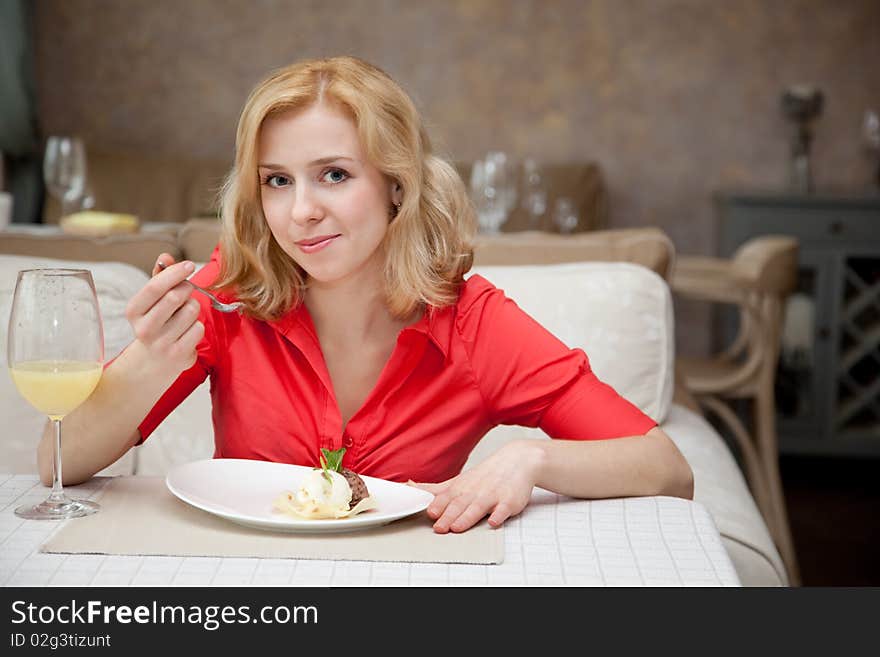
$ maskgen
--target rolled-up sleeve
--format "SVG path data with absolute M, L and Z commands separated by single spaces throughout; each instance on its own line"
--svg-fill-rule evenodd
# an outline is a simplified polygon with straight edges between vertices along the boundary
M 540 428 L 553 438 L 584 440 L 604 439 L 645 434 L 656 425 L 655 421 L 597 377 L 590 367 L 588 356 L 581 348 L 571 349 L 524 311 L 502 291 L 483 279 L 480 285 L 472 286 L 474 297 L 460 310 L 457 326 L 469 357 L 476 381 L 491 419 L 496 424 L 511 424 Z

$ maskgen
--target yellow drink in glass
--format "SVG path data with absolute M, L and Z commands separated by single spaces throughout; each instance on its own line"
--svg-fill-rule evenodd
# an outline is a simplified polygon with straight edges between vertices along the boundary
M 20 362 L 10 369 L 13 381 L 20 393 L 33 407 L 49 416 L 53 420 L 59 420 L 81 404 L 89 397 L 99 382 L 102 372 L 102 364 L 98 362 L 78 361 L 35 360 Z

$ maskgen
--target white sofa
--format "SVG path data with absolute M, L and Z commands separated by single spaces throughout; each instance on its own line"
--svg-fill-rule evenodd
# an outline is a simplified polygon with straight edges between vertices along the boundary
M 648 268 L 618 261 L 544 265 L 475 267 L 475 271 L 505 290 L 520 306 L 570 346 L 584 348 L 597 374 L 657 421 L 680 448 L 695 473 L 695 499 L 710 510 L 743 585 L 786 586 L 787 580 L 782 562 L 739 469 L 725 442 L 702 416 L 673 401 L 674 353 L 672 300 L 665 280 Z M 106 358 L 116 355 L 131 339 L 131 330 L 123 315 L 126 301 L 148 278 L 142 270 L 122 263 L 84 263 L 0 254 L 0 359 L 5 365 L 7 321 L 16 274 L 19 269 L 48 266 L 84 267 L 93 271 L 105 326 Z M 207 381 L 170 415 L 143 446 L 134 449 L 100 474 L 163 474 L 173 464 L 212 456 L 214 443 Z M 0 379 L 0 415 L 3 419 L 0 442 L 0 472 L 35 473 L 35 448 L 45 419 L 20 399 L 4 366 Z M 540 430 L 501 425 L 488 433 L 475 449 L 465 467 L 470 467 L 507 440 L 524 436 L 547 440 Z

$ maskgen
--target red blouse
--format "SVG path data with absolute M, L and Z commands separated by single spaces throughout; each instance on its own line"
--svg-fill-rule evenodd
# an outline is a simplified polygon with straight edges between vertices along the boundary
M 476 443 L 494 426 L 504 424 L 539 427 L 553 438 L 589 440 L 646 434 L 656 423 L 595 376 L 582 349 L 569 349 L 484 278 L 473 274 L 462 286 L 458 301 L 450 307 L 429 308 L 420 321 L 404 329 L 374 388 L 343 430 L 341 417 L 314 325 L 304 303 L 273 322 L 214 311 L 202 295 L 194 295 L 201 305 L 200 319 L 206 328 L 195 365 L 178 377 L 139 426 L 142 443 L 170 412 L 210 375 L 216 458 L 244 458 L 318 466 L 319 449 L 347 447 L 343 464 L 358 473 L 395 481 L 440 482 L 458 474 Z M 210 262 L 192 280 L 205 287 L 217 277 L 220 259 L 216 249 Z

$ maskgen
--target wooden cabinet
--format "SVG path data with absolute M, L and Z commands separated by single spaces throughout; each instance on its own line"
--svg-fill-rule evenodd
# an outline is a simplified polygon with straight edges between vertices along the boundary
M 718 254 L 728 258 L 744 241 L 762 234 L 789 234 L 800 240 L 799 288 L 788 301 L 776 387 L 780 452 L 787 453 L 833 455 L 880 455 L 880 194 L 856 195 L 798 195 L 728 192 L 715 195 L 719 221 Z M 735 315 L 724 312 L 718 317 L 717 334 L 720 343 L 730 340 L 737 329 Z

